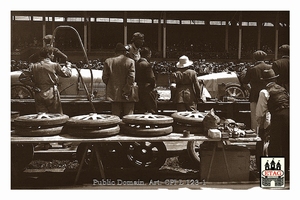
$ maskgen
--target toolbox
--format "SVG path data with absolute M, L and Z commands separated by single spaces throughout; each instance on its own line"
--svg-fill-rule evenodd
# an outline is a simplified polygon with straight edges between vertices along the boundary
M 224 146 L 227 159 L 229 174 L 230 178 L 229 180 L 228 174 L 226 168 L 225 160 L 222 148 L 216 148 L 214 159 L 212 164 L 211 171 L 209 178 L 209 180 L 207 180 L 208 176 L 209 168 L 211 160 L 213 153 L 213 148 L 200 148 L 200 158 L 201 180 L 207 181 L 217 182 L 242 181 L 249 181 L 250 159 L 250 151 L 246 147 L 236 146 L 226 145 L 228 146 Z

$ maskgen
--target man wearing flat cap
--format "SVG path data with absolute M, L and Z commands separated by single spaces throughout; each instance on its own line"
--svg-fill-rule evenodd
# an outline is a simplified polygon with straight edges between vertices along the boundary
M 52 46 L 51 44 L 53 43 L 55 38 L 54 37 L 53 35 L 46 35 L 45 37 L 44 35 L 43 41 L 45 42 L 45 46 L 41 48 L 41 50 L 35 53 L 29 57 L 29 62 L 33 63 L 38 62 L 43 59 L 39 56 L 41 51 L 45 51 L 42 49 L 46 49 L 49 53 L 49 58 L 50 58 L 52 62 L 56 62 L 63 63 L 67 61 L 68 57 L 57 48 Z
M 134 60 L 134 61 L 138 61 L 141 57 L 140 52 L 142 45 L 143 47 L 144 41 L 144 34 L 139 32 L 135 32 L 137 33 L 134 33 L 131 41 L 132 43 L 125 46 L 126 50 L 127 50 L 126 55 Z
M 268 136 L 269 137 L 268 156 L 285 156 L 285 165 L 286 179 L 288 179 L 289 173 L 288 174 L 289 166 L 289 139 L 290 135 L 289 128 L 289 95 L 286 89 L 276 83 L 276 79 L 280 77 L 280 75 L 276 75 L 273 69 L 264 70 L 262 74 L 262 79 L 264 83 L 265 87 L 260 91 L 257 106 L 256 112 L 257 122 L 259 127 L 264 127 L 264 120 L 268 111 L 271 115 L 270 130 Z M 266 134 L 261 137 L 266 138 Z
M 290 74 L 289 60 L 290 62 L 289 55 L 289 45 L 286 44 L 279 47 L 279 52 L 282 56 L 281 58 L 274 62 L 272 67 L 275 73 L 275 74 L 279 75 L 277 83 L 283 87 L 289 92 L 289 86 L 290 78 L 289 80 L 290 75 L 289 72 Z
M 262 81 L 261 82 L 262 72 L 265 70 L 270 69 L 273 67 L 270 65 L 265 63 L 264 61 L 267 56 L 267 55 L 264 51 L 260 50 L 253 52 L 253 57 L 255 62 L 254 67 L 247 69 L 247 71 L 242 81 L 243 84 L 250 84 L 251 89 L 249 99 L 250 103 L 251 119 L 251 128 L 252 130 L 256 130 L 257 126 L 255 114 L 256 110 L 256 105 L 257 103 L 260 90 L 263 89 L 264 85 Z
M 117 43 L 115 50 L 115 57 L 107 58 L 104 63 L 103 74 L 102 79 L 106 86 L 106 99 L 111 102 L 112 108 L 112 114 L 120 117 L 121 118 L 126 115 L 134 113 L 134 106 L 136 101 L 138 101 L 138 94 L 130 92 L 133 87 L 135 83 L 135 63 L 132 59 L 125 56 L 126 50 L 122 43 Z

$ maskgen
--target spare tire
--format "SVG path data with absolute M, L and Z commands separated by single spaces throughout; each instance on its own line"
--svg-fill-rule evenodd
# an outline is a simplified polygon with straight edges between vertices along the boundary
M 68 134 L 73 136 L 85 138 L 97 138 L 113 136 L 119 134 L 120 129 L 119 125 L 115 125 L 115 126 L 103 128 L 99 128 L 95 127 L 94 128 L 88 127 L 73 127 L 71 126 L 67 127 Z
M 62 114 L 43 113 L 37 113 L 39 114 L 34 114 L 21 116 L 17 117 L 14 121 L 14 125 L 17 126 L 23 126 L 30 127 L 37 126 L 35 127 L 42 126 L 52 126 L 61 125 L 67 122 L 69 118 L 69 116 Z
M 123 125 L 121 126 L 122 130 L 122 134 L 127 135 L 141 137 L 152 137 L 169 135 L 173 131 L 173 127 L 172 126 L 158 127 L 151 127 L 149 128 L 141 127 L 133 125 L 129 126 L 130 125 Z
M 175 122 L 178 122 L 184 124 L 190 124 L 190 125 L 194 124 L 198 124 L 202 122 L 206 114 L 205 112 L 193 111 L 184 111 L 180 112 L 176 112 L 171 115 Z
M 41 127 L 31 127 L 17 126 L 16 125 L 15 130 L 16 135 L 32 137 L 47 136 L 52 136 L 61 134 L 62 130 L 63 130 L 63 126 L 49 127 L 45 128 Z
M 118 116 L 105 114 L 90 113 L 89 115 L 83 115 L 71 117 L 67 122 L 66 124 L 69 126 L 74 126 L 78 127 L 78 126 L 82 127 L 86 127 L 97 126 L 97 127 L 101 126 L 105 126 L 118 124 L 121 120 Z
M 151 113 L 149 114 L 137 114 L 127 115 L 122 118 L 122 120 L 124 123 L 131 124 L 143 124 L 152 125 L 165 124 L 169 124 L 173 123 L 173 118 L 168 116 L 152 114 Z

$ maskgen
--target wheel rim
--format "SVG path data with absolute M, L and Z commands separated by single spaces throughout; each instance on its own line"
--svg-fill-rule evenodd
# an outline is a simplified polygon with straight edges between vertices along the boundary
M 199 164 L 200 162 L 200 147 L 203 143 L 203 141 L 189 141 L 187 145 L 187 148 L 188 154 L 194 163 Z
M 67 122 L 67 125 L 72 126 L 95 126 L 112 125 L 117 124 L 121 121 L 119 117 L 114 115 L 100 114 L 95 113 L 91 113 L 87 115 L 85 115 L 75 116 L 70 118 Z
M 245 94 L 241 88 L 237 86 L 231 86 L 227 87 L 225 91 L 228 96 L 232 97 L 241 98 L 245 98 Z
M 172 118 L 173 116 L 174 121 L 177 122 L 187 124 L 195 124 L 199 125 L 200 122 L 201 124 L 206 114 L 205 112 L 193 111 L 183 111 L 181 112 L 176 112 L 171 115 Z
M 15 119 L 14 122 L 16 126 L 28 126 L 26 127 L 33 126 L 50 126 L 61 125 L 65 123 L 70 118 L 66 115 L 62 114 L 42 113 L 37 113 L 39 114 L 26 115 L 20 116 Z
M 136 142 L 132 143 L 128 143 L 125 145 L 127 149 L 127 157 L 131 164 L 132 164 L 137 167 L 152 168 L 152 167 L 157 168 L 161 167 L 164 163 L 166 159 L 166 151 L 167 153 L 166 147 L 163 142 Z
M 122 118 L 122 120 L 124 123 L 133 124 L 169 124 L 173 123 L 173 118 L 168 116 L 161 115 L 149 114 L 135 114 L 131 115 L 127 115 Z
M 33 97 L 33 92 L 32 94 L 31 90 L 24 86 L 20 85 L 15 85 L 11 87 L 11 99 L 32 99 Z

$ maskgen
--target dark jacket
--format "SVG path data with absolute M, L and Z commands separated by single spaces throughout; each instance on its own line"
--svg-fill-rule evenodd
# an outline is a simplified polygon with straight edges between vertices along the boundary
M 272 67 L 276 75 L 280 75 L 279 76 L 277 79 L 277 84 L 281 85 L 283 87 L 289 92 L 290 73 L 289 64 L 290 61 L 288 56 L 284 56 L 281 58 L 274 62 Z
M 179 69 L 175 72 L 172 75 L 171 79 L 171 83 L 176 83 L 176 87 L 173 101 L 176 103 L 197 103 L 201 96 L 201 87 L 197 79 L 197 75 L 196 71 L 191 69 L 185 68 L 181 69 Z
M 149 90 L 153 90 L 155 86 L 155 78 L 154 73 L 152 69 L 152 64 L 149 63 L 145 58 L 141 58 L 137 63 L 136 61 L 136 81 L 139 88 L 148 88 Z
M 268 84 L 266 88 L 270 95 L 270 97 L 268 101 L 268 110 L 270 111 L 271 115 L 280 110 L 283 109 L 289 108 L 289 96 L 285 88 L 275 83 Z
M 248 69 L 244 78 L 241 80 L 243 84 L 247 84 L 249 83 L 251 87 L 249 99 L 250 102 L 257 102 L 258 100 L 260 90 L 262 90 L 265 86 L 264 82 L 261 80 L 262 76 L 262 72 L 267 69 L 271 69 L 272 67 L 272 65 L 266 64 L 266 63 L 262 61 L 258 61 L 254 67 Z

